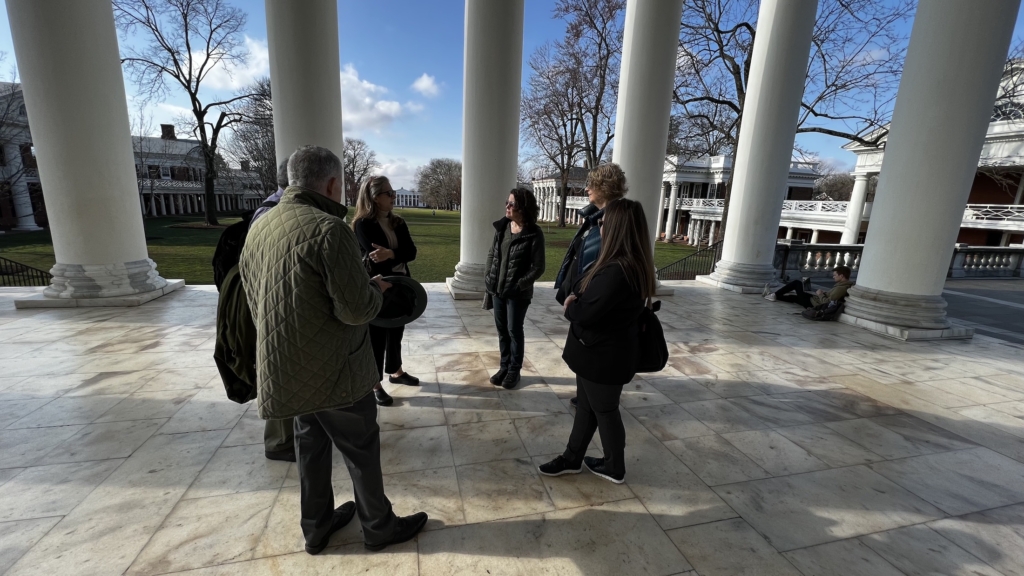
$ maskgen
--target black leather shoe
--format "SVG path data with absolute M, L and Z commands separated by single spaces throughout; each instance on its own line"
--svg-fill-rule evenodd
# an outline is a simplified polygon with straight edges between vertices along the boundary
M 505 376 L 502 382 L 502 387 L 509 390 L 515 388 L 519 384 L 520 380 L 520 372 L 517 370 L 510 370 Z
M 381 406 L 389 406 L 393 404 L 393 398 L 382 388 L 378 389 L 375 389 L 374 392 L 376 403 Z
M 309 554 L 316 555 L 323 551 L 327 546 L 332 535 L 350 522 L 354 515 L 356 510 L 354 501 L 348 501 L 337 508 L 334 512 L 331 527 L 320 543 L 315 545 L 305 544 L 305 551 Z
M 606 468 L 604 458 L 599 458 L 584 456 L 584 465 L 594 474 L 616 484 L 622 484 L 624 481 L 624 471 L 617 474 Z
M 426 524 L 428 517 L 425 512 L 419 512 L 410 516 L 402 517 L 397 518 L 396 523 L 395 530 L 391 539 L 387 541 L 377 544 L 363 543 L 366 549 L 372 551 L 381 551 L 389 545 L 403 543 L 413 538 Z
M 498 372 L 493 375 L 488 379 L 490 383 L 496 386 L 501 386 L 508 372 L 508 368 L 500 368 Z
M 578 397 L 574 397 L 570 399 L 570 404 L 574 409 L 578 408 Z
M 389 376 L 389 382 L 391 383 L 407 385 L 412 386 L 417 386 L 420 384 L 420 380 L 416 377 L 404 372 L 402 375 L 397 377 Z
M 579 474 L 582 470 L 582 465 L 577 464 L 575 468 L 571 466 L 567 460 L 562 456 L 558 456 L 553 460 L 538 467 L 540 473 L 547 476 L 558 476 L 566 474 Z
M 265 451 L 265 457 L 269 460 L 292 462 L 296 462 L 296 454 L 294 448 L 289 448 L 284 450 L 274 451 Z

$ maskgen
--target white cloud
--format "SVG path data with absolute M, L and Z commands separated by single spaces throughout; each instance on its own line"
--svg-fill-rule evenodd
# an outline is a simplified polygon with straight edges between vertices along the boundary
M 411 88 L 426 97 L 434 97 L 438 95 L 440 91 L 440 89 L 434 77 L 425 73 L 415 80 L 411 86 Z
M 389 89 L 361 78 L 353 64 L 344 64 L 341 73 L 341 88 L 343 111 L 343 129 L 346 133 L 367 130 L 378 131 L 387 126 L 408 112 L 420 112 L 423 106 L 411 103 L 403 105 L 396 100 L 387 99 Z
M 215 63 L 204 81 L 204 86 L 217 90 L 239 90 L 251 84 L 258 78 L 269 74 L 269 54 L 267 41 L 252 38 L 245 36 L 245 47 L 249 54 L 246 61 L 238 64 L 227 64 L 222 61 Z M 202 62 L 203 52 L 197 52 L 193 57 L 196 63 Z
M 415 181 L 415 173 L 417 168 L 423 163 L 411 162 L 404 158 L 385 158 L 381 160 L 382 165 L 380 169 L 380 173 L 388 177 L 395 189 L 399 188 L 414 189 L 416 184 Z

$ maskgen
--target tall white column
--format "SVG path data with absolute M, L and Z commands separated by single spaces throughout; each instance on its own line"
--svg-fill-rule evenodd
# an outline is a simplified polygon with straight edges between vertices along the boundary
M 735 162 L 728 225 L 724 231 L 722 257 L 708 281 L 721 287 L 738 291 L 758 291 L 774 274 L 772 262 L 789 171 L 818 0 L 761 0 L 757 33 L 750 62 L 751 68 Z
M 656 234 L 657 214 L 655 207 L 664 173 L 665 145 L 667 140 L 682 7 L 682 0 L 627 0 L 615 131 L 616 143 L 613 152 L 613 161 L 619 164 L 626 174 L 632 199 L 643 203 L 653 243 Z M 669 216 L 673 216 L 678 184 L 673 189 Z
M 794 228 L 792 227 L 787 227 L 786 232 L 785 238 L 788 240 L 793 238 Z
M 664 183 L 661 187 L 656 212 L 657 216 L 657 220 L 655 228 L 655 239 L 657 239 L 663 230 L 665 216 L 666 186 Z M 668 239 L 666 236 L 666 242 Z
M 869 179 L 869 174 L 863 173 L 855 174 L 855 182 L 848 205 L 845 226 L 840 242 L 842 244 L 856 244 L 859 236 L 866 199 Z
M 165 216 L 168 214 L 166 202 L 164 194 L 159 194 L 161 216 Z
M 717 221 L 712 220 L 710 223 L 710 228 L 708 238 L 709 245 L 710 244 L 715 242 L 715 237 L 716 231 Z
M 810 241 L 811 244 L 817 244 L 819 239 L 819 230 L 817 229 L 812 229 L 812 235 Z
M 24 177 L 18 179 L 12 184 L 11 193 L 11 198 L 14 212 L 17 222 L 14 229 L 21 231 L 37 231 L 42 229 L 36 222 L 35 213 L 31 199 L 31 195 Z M 17 146 L 11 146 L 5 155 L 8 159 L 14 159 L 20 167 L 21 159 L 20 151 Z
M 480 298 L 483 293 L 484 267 L 493 234 L 491 222 L 501 216 L 507 192 L 516 182 L 518 155 L 524 10 L 524 0 L 466 0 L 464 66 L 463 157 L 460 256 L 454 276 L 446 281 L 453 298 Z
M 951 328 L 945 316 L 946 304 L 941 295 L 966 203 L 976 171 L 1021 0 L 989 0 L 985 2 L 919 2 L 894 111 L 889 137 L 856 287 L 850 291 L 844 320 L 902 338 L 969 337 L 971 330 Z
M 266 0 L 265 4 L 271 81 L 274 103 L 275 150 L 278 162 L 289 157 L 297 148 L 307 145 L 316 145 L 328 148 L 343 160 L 342 112 L 340 86 L 340 65 L 337 0 L 305 0 L 298 2 L 287 0 Z
M 695 222 L 693 218 L 691 217 L 688 222 L 688 226 L 686 243 L 691 244 L 692 246 L 692 241 L 694 234 L 694 224 Z
M 1018 185 L 1016 193 L 1013 204 L 1017 205 L 1021 204 L 1021 201 L 1024 196 L 1024 176 L 1022 176 Z M 1001 236 L 1000 246 L 1008 246 L 1011 235 L 1011 232 L 1006 232 Z
M 667 215 L 664 229 L 666 242 L 671 242 L 676 231 L 677 219 L 677 212 L 678 196 L 680 187 L 680 183 L 672 183 L 669 199 L 669 205 L 667 211 Z
M 51 271 L 54 278 L 44 294 L 60 298 L 95 298 L 130 295 L 161 289 L 168 283 L 156 273 L 156 263 L 148 257 L 142 217 L 138 207 L 138 194 L 125 93 L 111 2 L 107 0 L 9 0 L 6 5 L 48 216 L 56 262 Z

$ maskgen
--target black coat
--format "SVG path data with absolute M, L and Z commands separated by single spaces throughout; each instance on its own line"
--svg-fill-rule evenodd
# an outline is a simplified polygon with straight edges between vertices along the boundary
M 400 263 L 406 264 L 406 269 L 409 269 L 408 263 L 416 259 L 417 251 L 416 247 L 411 237 L 408 226 L 403 220 L 394 230 L 398 244 L 397 248 L 392 247 L 379 222 L 363 218 L 355 222 L 354 229 L 361 253 L 364 258 L 375 249 L 372 244 L 389 248 L 395 252 L 394 258 L 376 263 L 370 261 L 372 265 L 372 275 L 392 276 L 396 274 L 391 270 Z
M 637 321 L 646 303 L 640 292 L 628 284 L 623 267 L 613 263 L 604 267 L 595 274 L 586 291 L 567 307 L 565 316 L 571 323 L 562 357 L 572 371 L 583 378 L 599 384 L 620 385 L 628 383 L 635 375 L 635 369 L 639 352 Z M 573 293 L 578 293 L 578 282 Z
M 485 268 L 485 288 L 488 293 L 503 298 L 523 299 L 528 300 L 532 299 L 534 282 L 545 272 L 545 249 L 543 232 L 536 224 L 525 226 L 517 238 L 513 240 L 510 246 L 507 261 L 502 262 L 501 245 L 505 233 L 511 220 L 504 217 L 493 223 L 496 230 Z M 506 268 L 504 289 L 498 294 L 498 284 L 501 268 Z

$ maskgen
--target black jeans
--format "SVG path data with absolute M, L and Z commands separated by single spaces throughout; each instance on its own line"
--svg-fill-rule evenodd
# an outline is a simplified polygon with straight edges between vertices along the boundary
M 776 300 L 787 302 L 797 303 L 806 308 L 812 307 L 811 299 L 811 295 L 804 292 L 802 280 L 795 280 L 790 282 L 775 292 Z M 795 295 L 787 295 L 791 291 L 795 291 Z
M 389 500 L 385 495 L 381 468 L 379 428 L 376 420 L 377 409 L 373 393 L 369 393 L 350 407 L 322 411 L 294 417 L 295 444 L 300 482 L 301 508 L 300 524 L 306 544 L 318 545 L 329 531 L 335 506 L 332 482 L 332 442 L 341 452 L 351 477 L 357 511 L 366 543 L 377 544 L 391 539 L 395 528 L 396 518 Z
M 499 339 L 500 361 L 501 368 L 516 372 L 520 371 L 523 365 L 525 341 L 523 327 L 527 310 L 530 304 L 529 299 L 501 298 L 496 295 L 492 297 L 494 319 Z
M 581 464 L 595 432 L 599 431 L 608 470 L 616 475 L 624 473 L 624 458 L 625 432 L 619 409 L 619 399 L 624 385 L 608 385 L 595 383 L 577 376 L 577 394 L 578 404 L 568 444 L 563 456 L 573 469 Z
M 393 374 L 402 369 L 403 364 L 402 357 L 402 340 L 404 333 L 404 326 L 393 328 L 385 328 L 369 325 L 368 329 L 371 343 L 380 379 L 383 380 L 383 373 Z

